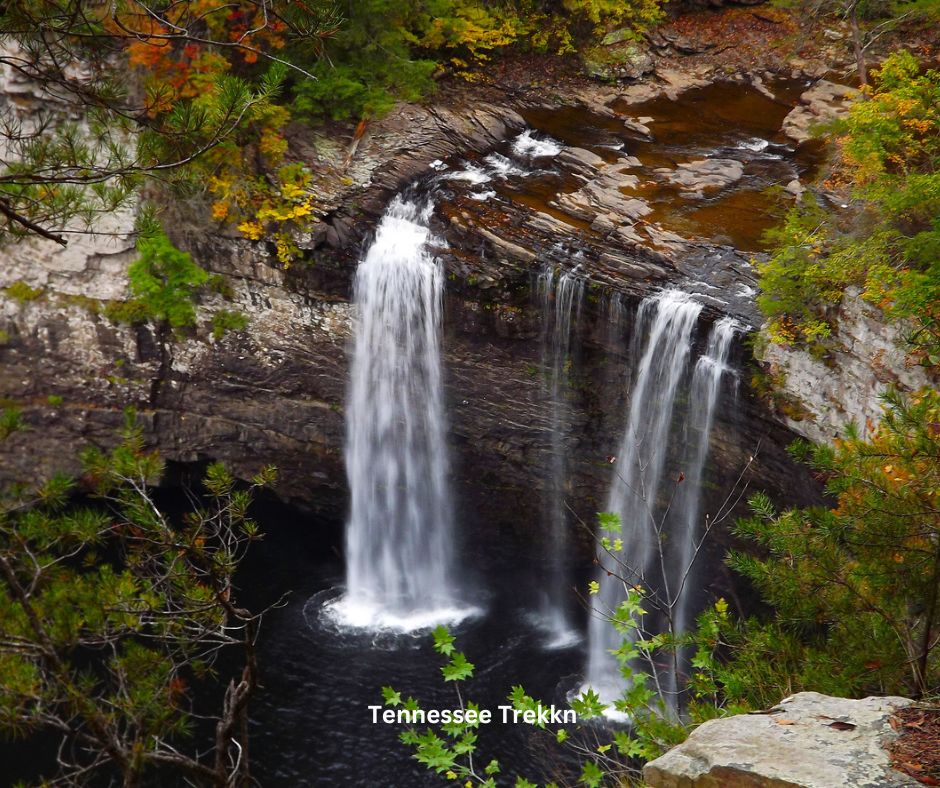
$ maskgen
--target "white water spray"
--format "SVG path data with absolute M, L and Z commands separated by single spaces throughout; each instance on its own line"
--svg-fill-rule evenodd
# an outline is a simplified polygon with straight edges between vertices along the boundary
M 347 590 L 328 613 L 342 624 L 373 629 L 412 630 L 462 618 L 473 611 L 459 604 L 452 514 L 447 480 L 448 466 L 442 396 L 440 341 L 443 281 L 441 267 L 428 248 L 436 242 L 428 225 L 432 208 L 395 197 L 380 223 L 373 243 L 357 270 L 354 295 L 357 317 L 347 408 L 346 465 L 351 494 L 351 510 L 346 532 Z
M 527 129 L 519 134 L 512 143 L 512 150 L 516 155 L 534 158 L 547 158 L 557 156 L 562 150 L 562 146 L 553 140 L 535 137 L 531 129 Z

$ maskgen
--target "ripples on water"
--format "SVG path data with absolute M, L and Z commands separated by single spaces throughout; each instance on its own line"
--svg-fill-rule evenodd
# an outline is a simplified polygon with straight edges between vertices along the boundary
M 453 686 L 444 686 L 440 672 L 441 658 L 433 651 L 428 630 L 402 632 L 390 627 L 377 631 L 347 626 L 331 615 L 341 598 L 342 565 L 335 553 L 337 533 L 326 541 L 321 530 L 298 524 L 267 526 L 268 536 L 249 561 L 243 585 L 265 585 L 267 600 L 293 588 L 286 606 L 270 611 L 264 621 L 260 651 L 264 686 L 252 707 L 253 729 L 251 742 L 256 775 L 264 786 L 322 786 L 326 788 L 353 786 L 440 786 L 441 778 L 426 771 L 410 757 L 411 750 L 398 741 L 398 725 L 372 724 L 368 706 L 382 703 L 381 687 L 388 685 L 421 701 L 423 708 L 456 708 Z M 459 647 L 476 666 L 476 675 L 466 686 L 466 695 L 496 714 L 514 684 L 522 683 L 530 694 L 560 705 L 575 682 L 584 657 L 579 648 L 544 649 L 544 634 L 517 604 L 516 573 L 498 560 L 490 560 L 488 581 L 493 592 L 484 610 L 452 627 Z M 506 774 L 518 773 L 539 781 L 570 768 L 545 746 L 544 735 L 525 725 L 503 725 L 495 721 L 481 729 L 479 751 L 484 757 L 500 759 Z

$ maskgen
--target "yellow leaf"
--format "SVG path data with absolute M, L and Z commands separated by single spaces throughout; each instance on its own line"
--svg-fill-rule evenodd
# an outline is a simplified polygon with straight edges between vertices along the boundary
M 264 235 L 264 228 L 258 221 L 242 221 L 237 227 L 240 232 L 246 237 L 252 240 L 259 240 Z

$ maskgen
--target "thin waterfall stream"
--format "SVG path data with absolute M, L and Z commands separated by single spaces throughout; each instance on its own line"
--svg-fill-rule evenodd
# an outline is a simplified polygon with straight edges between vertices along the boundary
M 686 377 L 701 305 L 681 291 L 667 290 L 642 301 L 638 309 L 633 346 L 635 371 L 627 422 L 608 499 L 608 510 L 620 516 L 622 532 L 622 550 L 601 557 L 600 586 L 589 625 L 586 683 L 599 692 L 603 701 L 612 702 L 625 687 L 613 650 L 619 647 L 621 636 L 607 620 L 625 598 L 627 585 L 641 585 L 656 598 L 648 601 L 649 612 L 640 624 L 647 633 L 669 629 L 678 634 L 685 631 L 693 606 L 690 581 L 701 536 L 699 525 L 704 468 L 723 375 L 728 371 L 727 359 L 733 336 L 741 327 L 730 318 L 718 320 L 712 329 L 705 353 L 696 361 L 689 389 L 689 407 L 682 409 L 678 394 Z M 678 710 L 676 665 L 655 678 L 668 708 Z M 684 437 L 681 475 L 668 478 L 670 447 Z
M 689 411 L 687 422 L 686 455 L 683 467 L 684 479 L 673 507 L 678 549 L 671 553 L 672 562 L 669 569 L 677 602 L 673 615 L 676 633 L 686 633 L 693 614 L 691 595 L 686 589 L 694 585 L 695 557 L 703 537 L 700 519 L 705 464 L 709 450 L 711 434 L 724 376 L 732 373 L 727 363 L 734 336 L 742 330 L 742 326 L 732 318 L 725 317 L 715 322 L 709 335 L 705 353 L 697 360 L 690 388 Z
M 572 271 L 557 271 L 552 267 L 546 267 L 538 278 L 536 291 L 541 311 L 541 349 L 545 391 L 550 407 L 550 435 L 542 508 L 546 534 L 544 555 L 545 581 L 539 620 L 549 633 L 548 648 L 568 647 L 581 639 L 571 617 L 570 523 L 565 500 L 567 477 L 566 451 L 571 429 L 571 411 L 567 401 L 570 395 L 569 378 L 573 364 L 572 339 L 580 320 L 584 290 L 584 279 Z

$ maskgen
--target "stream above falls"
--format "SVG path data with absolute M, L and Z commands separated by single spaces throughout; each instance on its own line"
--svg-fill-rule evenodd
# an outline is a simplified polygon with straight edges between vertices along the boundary
M 576 194 L 585 182 L 585 170 L 570 166 L 572 157 L 555 158 L 566 148 L 594 155 L 622 175 L 621 195 L 643 201 L 651 211 L 642 215 L 643 222 L 678 235 L 730 246 L 744 252 L 762 251 L 762 234 L 779 220 L 794 197 L 782 190 L 793 181 L 812 178 L 825 155 L 819 142 L 797 144 L 782 134 L 781 125 L 807 83 L 787 79 L 769 85 L 773 98 L 750 85 L 722 82 L 683 91 L 675 100 L 664 97 L 627 105 L 614 103 L 608 115 L 581 106 L 523 109 L 521 113 L 531 128 L 527 138 L 543 142 L 540 150 L 507 143 L 494 154 L 466 161 L 463 177 L 452 176 L 461 193 L 473 199 L 515 202 L 558 218 L 574 230 L 588 233 L 609 229 L 590 221 L 577 210 L 577 201 L 558 200 L 560 195 Z M 704 188 L 682 177 L 692 162 L 715 161 L 725 166 L 719 177 Z

